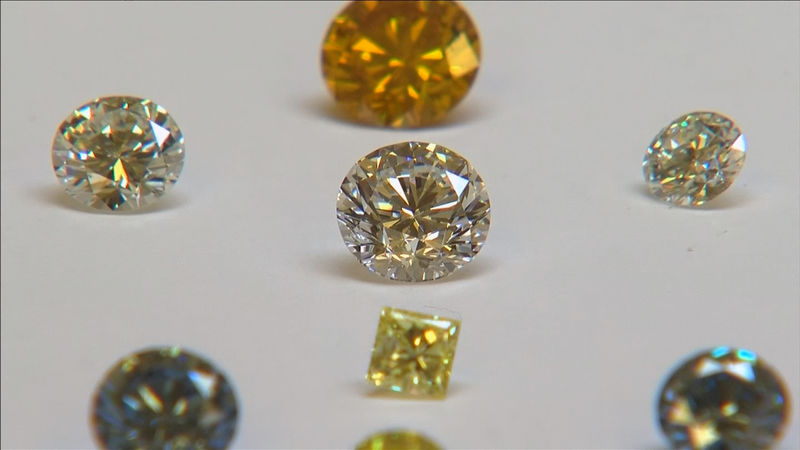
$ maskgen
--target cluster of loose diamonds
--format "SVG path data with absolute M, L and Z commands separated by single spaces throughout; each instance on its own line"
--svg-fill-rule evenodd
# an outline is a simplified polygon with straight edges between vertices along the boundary
M 403 142 L 378 149 L 361 159 L 347 174 L 340 188 L 337 201 L 337 215 L 340 231 L 347 246 L 363 265 L 373 272 L 394 280 L 409 281 L 433 280 L 449 274 L 470 261 L 480 250 L 486 238 L 490 222 L 490 203 L 483 181 L 468 161 L 453 151 L 439 145 L 421 142 Z
M 338 193 L 336 208 L 339 230 L 350 252 L 371 272 L 395 281 L 429 281 L 447 276 L 472 260 L 484 245 L 490 224 L 490 201 L 482 178 L 465 158 L 439 144 L 411 141 L 381 147 L 359 160 L 345 176 Z M 322 46 L 322 70 L 327 86 L 342 109 L 353 119 L 380 126 L 415 127 L 437 123 L 466 95 L 477 75 L 482 51 L 477 29 L 464 8 L 454 1 L 386 1 L 351 1 L 332 21 Z M 103 379 L 94 398 L 91 420 L 96 442 L 105 449 L 227 449 L 236 431 L 238 404 L 227 378 L 209 362 L 176 346 L 143 350 L 118 362 Z M 163 195 L 177 180 L 185 163 L 183 134 L 166 110 L 150 100 L 129 96 L 97 98 L 75 109 L 59 126 L 52 144 L 52 167 L 69 195 L 90 208 L 113 211 L 139 209 Z M 673 448 L 708 449 L 763 449 L 775 444 L 788 418 L 787 392 L 776 374 L 749 350 L 720 347 L 693 356 L 669 376 L 658 397 L 658 422 Z M 642 167 L 650 192 L 664 201 L 683 206 L 701 206 L 730 187 L 744 164 L 746 147 L 744 135 L 732 120 L 715 112 L 694 112 L 681 116 L 660 131 L 647 150 Z M 461 327 L 460 320 L 384 306 L 381 312 L 366 379 L 375 389 L 407 397 L 442 398 L 446 395 Z M 355 446 L 357 450 L 439 450 L 439 444 L 411 430 L 392 430 L 371 435 Z
M 117 96 L 96 99 L 75 109 L 57 129 L 52 148 L 52 162 L 56 175 L 65 187 L 68 194 L 84 204 L 94 208 L 111 211 L 136 209 L 149 203 L 161 196 L 176 182 L 183 166 L 184 156 L 183 136 L 176 123 L 164 108 L 150 100 L 127 96 Z
M 477 29 L 463 7 L 452 1 L 356 1 L 349 4 L 333 19 L 323 44 L 322 59 L 323 74 L 328 87 L 341 107 L 354 119 L 373 124 L 397 127 L 409 127 L 429 125 L 438 121 L 465 96 L 477 74 L 481 52 Z
M 653 194 L 657 197 L 675 204 L 685 206 L 699 206 L 712 199 L 724 191 L 731 185 L 741 169 L 745 159 L 746 146 L 744 136 L 732 120 L 720 114 L 711 112 L 694 112 L 682 116 L 671 123 L 656 136 L 646 153 L 643 163 L 644 178 Z

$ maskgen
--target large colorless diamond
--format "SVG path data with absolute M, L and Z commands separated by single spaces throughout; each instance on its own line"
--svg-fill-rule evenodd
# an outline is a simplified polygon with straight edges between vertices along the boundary
M 468 161 L 453 151 L 439 145 L 422 142 L 404 142 L 377 149 L 360 160 L 349 172 L 342 183 L 337 199 L 337 215 L 341 234 L 347 246 L 363 265 L 373 272 L 394 280 L 411 281 L 433 280 L 448 275 L 470 261 L 480 250 L 486 238 L 490 222 L 490 205 L 487 192 L 481 178 Z

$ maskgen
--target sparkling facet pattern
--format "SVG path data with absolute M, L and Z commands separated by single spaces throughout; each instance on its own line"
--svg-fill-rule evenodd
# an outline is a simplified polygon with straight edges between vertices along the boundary
M 394 280 L 409 281 L 433 280 L 447 275 L 472 260 L 484 244 L 490 223 L 490 204 L 483 180 L 467 160 L 451 150 L 439 145 L 421 142 L 405 142 L 380 148 L 361 159 L 349 172 L 341 185 L 337 202 L 337 215 L 341 234 L 347 246 L 363 265 L 373 272 Z
M 742 168 L 745 158 L 746 145 L 744 136 L 732 120 L 720 114 L 712 112 L 693 112 L 680 117 L 671 123 L 657 135 L 645 154 L 643 165 L 644 178 L 653 194 L 660 199 L 682 206 L 696 206 L 701 205 L 719 195 L 731 185 Z
M 398 127 L 412 127 L 429 125 L 438 121 L 466 95 L 478 72 L 481 50 L 477 29 L 463 7 L 454 1 L 352 1 L 333 19 L 323 44 L 322 59 L 323 75 L 329 89 L 337 101 L 353 119 L 376 125 Z
M 684 363 L 669 377 L 661 392 L 658 407 L 658 414 L 661 427 L 673 448 L 713 450 L 764 449 L 769 447 L 777 440 L 788 414 L 788 401 L 785 388 L 776 374 L 751 351 L 725 347 L 719 347 L 695 356 Z
M 82 203 L 94 208 L 113 211 L 138 209 L 163 195 L 178 179 L 184 163 L 184 143 L 182 133 L 175 122 L 165 109 L 150 100 L 127 96 L 116 96 L 96 99 L 75 109 L 57 129 L 52 148 L 52 162 L 56 175 L 65 187 L 68 194 Z
M 429 438 L 413 431 L 407 430 L 393 430 L 384 432 L 377 433 L 365 439 L 356 446 L 356 450 L 441 450 L 442 447 L 435 443 Z
M 380 390 L 416 397 L 442 397 L 446 394 L 461 325 L 459 320 L 397 309 L 384 307 L 381 312 L 378 328 L 366 380 Z
M 112 368 L 102 382 L 95 397 L 92 422 L 96 439 L 104 449 L 226 449 L 234 435 L 238 412 L 237 403 L 232 388 L 224 376 L 208 362 L 177 347 L 168 347 L 143 351 L 125 358 Z

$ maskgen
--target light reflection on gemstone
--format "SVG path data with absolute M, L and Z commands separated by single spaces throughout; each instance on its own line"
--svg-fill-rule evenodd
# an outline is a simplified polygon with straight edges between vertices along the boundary
M 95 397 L 92 415 L 92 425 L 97 441 L 103 448 L 112 449 L 173 448 L 226 449 L 234 435 L 238 413 L 237 402 L 232 388 L 223 374 L 206 361 L 177 347 L 144 350 L 129 356 L 116 364 L 108 373 L 100 385 Z
M 786 421 L 788 413 L 785 388 L 775 372 L 767 366 L 751 351 L 726 347 L 718 347 L 692 357 L 671 374 L 661 390 L 658 407 L 659 422 L 663 431 L 673 448 L 700 449 L 760 449 L 769 447 L 776 441 Z
M 682 206 L 696 206 L 701 205 L 714 198 L 730 187 L 741 170 L 744 163 L 746 149 L 745 138 L 736 124 L 730 119 L 718 113 L 710 112 L 693 112 L 677 118 L 659 133 L 648 148 L 643 161 L 643 174 L 651 192 L 658 198 Z

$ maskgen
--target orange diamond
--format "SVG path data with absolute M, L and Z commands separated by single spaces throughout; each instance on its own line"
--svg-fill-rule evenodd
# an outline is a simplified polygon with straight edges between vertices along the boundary
M 322 61 L 323 75 L 336 100 L 350 116 L 359 121 L 385 126 L 400 127 L 412 127 L 429 125 L 438 121 L 465 96 L 477 74 L 480 57 L 480 44 L 476 27 L 462 6 L 453 1 L 355 1 L 350 3 L 334 18 L 323 44 Z

